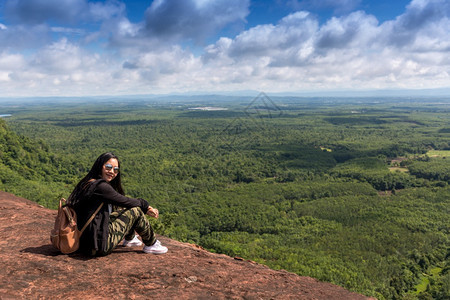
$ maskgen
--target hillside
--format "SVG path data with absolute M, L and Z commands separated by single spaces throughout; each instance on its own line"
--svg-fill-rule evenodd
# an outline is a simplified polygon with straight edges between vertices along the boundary
M 309 277 L 302 277 L 286 271 L 276 271 L 251 261 L 211 253 L 195 245 L 179 242 L 160 236 L 161 242 L 169 247 L 169 253 L 160 256 L 144 254 L 138 249 L 118 248 L 109 256 L 97 258 L 87 258 L 78 254 L 70 255 L 61 255 L 50 246 L 48 234 L 53 224 L 55 211 L 44 208 L 31 201 L 0 191 L 0 258 L 2 262 L 0 273 L 0 291 L 1 299 L 48 299 L 52 298 L 79 299 L 93 298 L 98 299 L 145 299 L 156 297 L 164 299 L 303 299 L 369 299 L 364 296 L 350 292 L 341 287 L 328 283 L 321 282 Z
M 6 191 L 26 198 L 48 207 L 54 206 L 53 201 L 47 199 L 59 199 L 54 195 L 65 194 L 64 184 L 68 181 L 68 177 L 62 178 L 60 174 L 67 174 L 68 172 L 62 166 L 67 165 L 49 151 L 48 147 L 44 142 L 17 134 L 6 125 L 5 121 L 0 118 L 0 190 Z

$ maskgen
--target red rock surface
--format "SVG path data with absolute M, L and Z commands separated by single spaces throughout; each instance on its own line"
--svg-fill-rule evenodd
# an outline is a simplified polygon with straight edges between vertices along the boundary
M 118 247 L 110 256 L 93 258 L 84 257 L 79 254 L 69 255 L 60 255 L 49 243 L 49 233 L 53 225 L 56 211 L 44 208 L 31 201 L 0 191 L 0 299 L 149 299 L 155 297 L 162 299 L 367 299 L 367 297 L 348 291 L 341 287 L 328 283 L 324 283 L 308 277 L 302 277 L 286 271 L 276 271 L 254 262 L 211 253 L 195 245 L 178 242 L 162 236 L 158 237 L 164 245 L 168 246 L 169 252 L 163 255 L 144 254 L 140 248 Z

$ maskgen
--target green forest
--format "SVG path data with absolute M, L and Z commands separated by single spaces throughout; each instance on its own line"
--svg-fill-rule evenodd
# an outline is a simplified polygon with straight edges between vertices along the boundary
M 38 99 L 34 101 L 0 100 L 0 114 L 12 115 L 0 119 L 0 189 L 34 201 L 55 210 L 60 196 L 67 197 L 102 152 L 111 151 L 120 157 L 124 189 L 128 196 L 144 198 L 160 210 L 160 219 L 150 219 L 157 233 L 180 241 L 198 244 L 210 251 L 249 259 L 276 269 L 281 269 L 333 283 L 363 294 L 381 299 L 450 299 L 450 293 L 450 104 L 450 98 L 324 98 L 270 97 L 262 93 L 255 98 L 214 96 L 83 99 Z

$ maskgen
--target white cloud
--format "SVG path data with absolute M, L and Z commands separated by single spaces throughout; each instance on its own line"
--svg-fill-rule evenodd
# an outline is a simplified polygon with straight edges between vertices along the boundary
M 269 24 L 257 26 L 241 33 L 234 39 L 221 38 L 216 44 L 206 47 L 203 62 L 210 64 L 218 64 L 213 60 L 218 60 L 224 63 L 234 63 L 248 65 L 252 65 L 256 68 L 275 66 L 289 66 L 303 64 L 309 57 L 313 50 L 312 43 L 314 36 L 318 30 L 318 21 L 306 12 L 297 12 L 284 18 L 276 25 Z
M 138 89 L 149 88 L 153 91 L 160 90 L 172 90 L 175 86 L 178 90 L 188 87 L 192 87 L 192 83 L 201 78 L 198 73 L 201 68 L 200 60 L 191 53 L 182 49 L 178 45 L 173 48 L 159 52 L 150 52 L 144 53 L 133 60 L 124 62 L 122 70 L 115 73 L 115 78 L 133 85 Z M 129 82 L 131 78 L 135 83 Z
M 199 49 L 206 39 L 211 37 L 228 25 L 245 24 L 245 18 L 249 13 L 249 0 L 167 0 L 158 0 L 152 2 L 145 12 L 143 23 L 132 23 L 125 17 L 113 19 L 103 27 L 108 31 L 105 35 L 109 34 L 109 47 L 116 49 L 125 57 L 140 56 L 144 53 L 170 51 L 174 46 L 191 45 Z
M 215 33 L 227 25 L 234 22 L 244 22 L 246 17 L 249 13 L 249 0 L 217 0 L 213 1 L 199 0 L 161 0 L 153 2 L 151 6 L 145 11 L 145 34 L 154 37 L 160 37 L 171 40 L 190 39 L 200 43 L 205 38 Z
M 17 54 L 0 53 L 0 70 L 6 70 L 10 71 L 19 69 L 23 68 L 26 64 L 24 59 L 22 55 L 18 54 Z
M 89 7 L 88 12 L 88 18 L 89 18 L 95 21 L 100 21 L 107 20 L 113 17 L 120 17 L 124 15 L 125 11 L 125 4 L 117 1 L 113 1 L 109 0 L 104 2 L 89 2 L 88 7 Z
M 26 64 L 26 63 L 22 55 L 18 54 L 0 53 L 0 82 L 6 82 L 6 83 L 11 81 L 11 77 L 14 73 L 15 72 L 22 69 Z
M 85 30 L 76 28 L 60 27 L 51 27 L 51 29 L 49 29 L 53 32 L 60 33 L 72 34 L 81 35 L 85 34 Z
M 5 92 L 4 96 L 9 93 L 34 95 L 38 94 L 49 95 L 57 94 L 66 95 L 78 95 L 83 94 L 83 90 L 94 91 L 99 87 L 107 91 L 110 82 L 113 84 L 110 79 L 111 70 L 105 58 L 100 59 L 100 56 L 96 54 L 90 54 L 76 45 L 71 43 L 66 39 L 62 39 L 43 48 L 32 55 L 26 56 L 7 54 L 0 55 L 0 70 L 5 70 L 9 68 L 8 77 L 9 81 L 7 85 L 0 83 L 0 89 Z
M 88 56 L 81 53 L 81 49 L 73 44 L 72 44 L 65 38 L 46 47 L 37 53 L 35 55 L 30 64 L 35 68 L 46 74 L 66 74 L 81 67 L 82 60 L 88 58 Z
M 102 21 L 118 15 L 122 15 L 125 9 L 125 5 L 117 1 L 108 0 L 104 2 L 89 2 L 85 0 L 6 0 L 4 6 L 5 15 L 7 19 L 15 23 L 24 24 L 41 24 L 50 21 L 57 21 L 63 24 L 75 24 L 81 21 Z
M 133 23 L 123 15 L 124 5 L 116 1 L 97 2 L 93 3 L 83 0 L 47 1 L 73 11 L 61 13 L 61 24 L 50 26 L 44 20 L 59 20 L 56 16 L 58 9 L 47 11 L 43 17 L 25 10 L 24 0 L 6 1 L 16 23 L 0 25 L 0 89 L 4 95 L 13 94 L 71 95 L 179 92 L 191 90 L 210 91 L 254 89 L 268 92 L 356 88 L 416 88 L 449 87 L 450 78 L 450 2 L 443 0 L 413 0 L 403 14 L 393 20 L 379 24 L 377 18 L 362 11 L 343 14 L 320 24 L 316 16 L 306 11 L 293 12 L 274 24 L 262 24 L 244 30 L 233 36 L 221 37 L 201 49 L 201 42 L 229 24 L 243 24 L 249 12 L 249 1 L 167 0 L 153 1 L 141 23 Z M 101 23 L 96 30 L 89 32 L 73 23 L 72 13 L 86 8 L 83 19 Z M 340 1 L 341 8 L 355 6 L 360 1 Z M 44 5 L 42 1 L 28 0 L 33 6 Z M 27 24 L 23 24 L 25 16 L 30 18 Z M 296 2 L 305 5 L 314 2 Z
M 289 89 L 352 88 L 407 87 L 414 88 L 420 86 L 434 87 L 447 86 L 450 78 L 448 73 L 449 65 L 450 39 L 449 4 L 442 0 L 413 1 L 403 15 L 394 20 L 380 25 L 375 17 L 360 11 L 339 17 L 334 17 L 320 27 L 313 17 L 304 13 L 291 14 L 275 25 L 260 25 L 241 33 L 235 39 L 222 39 L 206 48 L 204 58 L 205 63 L 219 65 L 214 59 L 225 63 L 220 68 L 240 70 L 246 75 L 246 82 L 255 88 L 266 85 L 278 90 Z M 245 72 L 249 68 L 255 72 Z M 444 11 L 438 13 L 438 8 Z
M 378 22 L 374 16 L 368 15 L 361 11 L 359 11 L 339 18 L 333 17 L 327 23 L 323 25 L 318 33 L 316 44 L 318 48 L 332 49 L 337 48 L 363 48 L 370 47 L 381 31 L 377 28 Z
M 321 10 L 332 9 L 335 14 L 341 14 L 348 13 L 354 10 L 361 2 L 361 0 L 288 0 L 286 4 L 297 10 L 308 10 L 312 9 L 317 10 Z
M 386 34 L 387 41 L 390 45 L 398 47 L 415 47 L 416 40 L 423 38 L 430 34 L 433 37 L 442 40 L 449 36 L 449 32 L 448 28 L 450 15 L 450 3 L 446 0 L 414 0 L 408 5 L 405 13 L 397 17 L 395 20 L 387 22 L 381 26 Z M 440 36 L 439 33 L 444 33 L 444 36 Z
M 21 51 L 24 49 L 32 49 L 40 47 L 46 44 L 51 40 L 50 34 L 50 29 L 47 25 L 43 24 L 44 25 L 28 26 L 19 25 L 9 26 L 5 27 L 0 30 L 0 50 L 10 50 Z

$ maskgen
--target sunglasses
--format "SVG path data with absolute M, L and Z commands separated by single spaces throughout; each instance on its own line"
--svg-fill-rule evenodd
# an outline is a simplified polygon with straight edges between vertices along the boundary
M 110 164 L 105 164 L 104 166 L 107 171 L 111 171 L 113 168 L 113 170 L 115 174 L 119 173 L 119 167 L 114 167 Z

